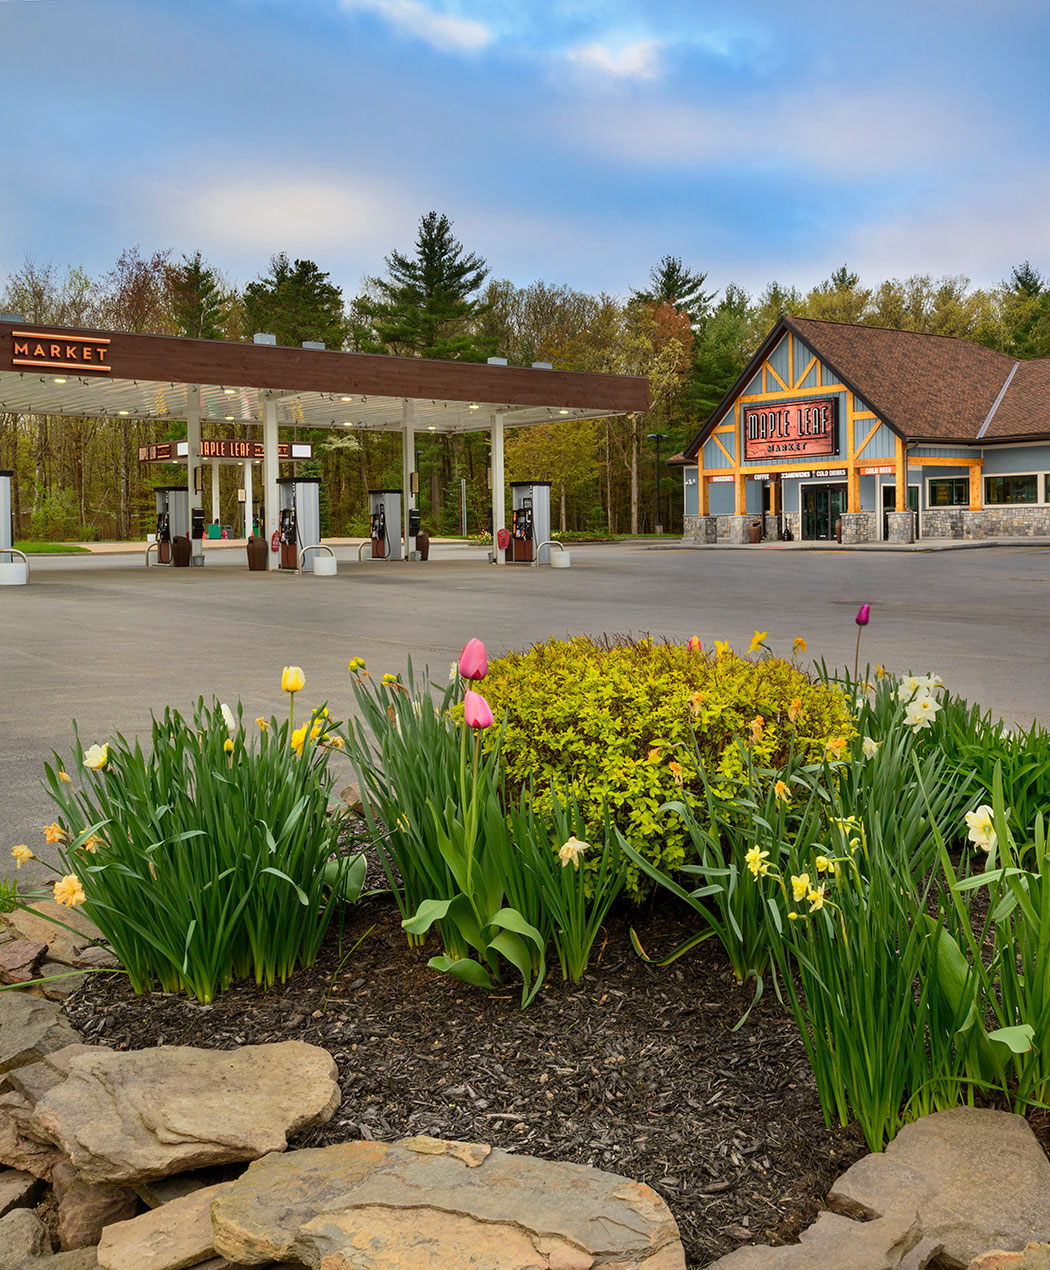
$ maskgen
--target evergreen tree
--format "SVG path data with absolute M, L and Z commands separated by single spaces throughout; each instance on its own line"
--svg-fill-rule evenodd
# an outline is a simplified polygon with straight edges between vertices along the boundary
M 768 334 L 768 329 L 756 332 L 755 313 L 747 293 L 733 283 L 726 287 L 723 297 L 704 325 L 694 344 L 694 370 L 682 402 L 696 420 L 704 421 L 709 417 L 741 371 L 760 340 Z
M 347 328 L 341 291 L 312 260 L 296 260 L 293 265 L 283 252 L 271 257 L 269 274 L 247 285 L 243 298 L 245 333 L 267 332 L 276 335 L 278 345 L 295 346 L 305 341 L 321 341 L 329 349 L 341 349 L 346 342 Z
M 707 277 L 707 272 L 695 273 L 683 266 L 681 257 L 666 255 L 649 271 L 649 289 L 642 291 L 631 290 L 632 300 L 637 303 L 669 304 L 679 311 L 687 314 L 694 327 L 705 319 L 716 292 L 706 293 L 702 289 Z
M 355 341 L 362 351 L 408 355 L 445 360 L 482 361 L 494 349 L 496 340 L 478 335 L 477 322 L 488 310 L 478 299 L 471 299 L 489 273 L 485 260 L 473 253 L 467 254 L 452 232 L 452 224 L 446 215 L 431 211 L 421 218 L 413 257 L 394 251 L 385 258 L 388 277 L 367 279 L 369 292 L 355 301 Z
M 1003 307 L 1004 351 L 1019 359 L 1044 356 L 1050 351 L 1050 288 L 1040 273 L 1026 259 L 1022 264 L 1013 268 L 1010 278 L 1003 282 Z
M 192 256 L 183 256 L 180 264 L 169 266 L 167 283 L 173 318 L 179 335 L 196 338 L 215 339 L 227 338 L 233 302 L 232 295 L 217 273 L 203 262 L 201 253 L 198 249 Z

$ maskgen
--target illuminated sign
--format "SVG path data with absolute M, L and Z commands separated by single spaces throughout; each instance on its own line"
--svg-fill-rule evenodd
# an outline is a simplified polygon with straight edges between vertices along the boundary
M 53 334 L 17 330 L 12 332 L 13 340 L 12 365 L 50 370 L 70 370 L 79 372 L 110 373 L 111 367 L 108 363 L 110 339 L 101 337 L 82 337 L 57 339 Z
M 782 479 L 803 479 L 845 477 L 848 469 L 842 468 L 835 469 L 798 470 L 792 471 L 785 471 L 780 474 Z
M 200 458 L 206 460 L 251 461 L 261 461 L 264 455 L 263 444 L 257 441 L 226 439 L 201 439 L 200 444 Z M 139 462 L 184 462 L 188 453 L 188 443 L 184 441 L 151 444 L 139 448 Z M 312 443 L 278 443 L 278 460 L 283 461 L 312 458 L 313 454 Z
M 894 474 L 896 469 L 894 464 L 889 465 L 869 466 L 863 466 L 859 468 L 860 475 L 871 475 Z
M 774 403 L 745 407 L 742 413 L 745 459 L 757 460 L 783 456 L 833 455 L 837 450 L 837 397 L 822 399 Z
M 710 483 L 731 483 L 735 481 L 735 476 L 731 474 L 727 475 L 713 475 L 708 478 Z

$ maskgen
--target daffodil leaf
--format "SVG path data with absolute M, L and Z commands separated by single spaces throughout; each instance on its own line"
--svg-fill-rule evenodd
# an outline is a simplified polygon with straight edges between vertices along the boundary
M 998 1029 L 988 1033 L 988 1040 L 1004 1043 L 1014 1054 L 1021 1054 L 1029 1052 L 1033 1048 L 1034 1036 L 1034 1028 L 1028 1024 L 1022 1024 Z

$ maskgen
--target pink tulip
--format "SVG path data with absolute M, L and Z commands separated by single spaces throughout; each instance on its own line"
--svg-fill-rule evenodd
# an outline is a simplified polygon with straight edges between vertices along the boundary
M 487 676 L 488 666 L 487 652 L 484 645 L 478 638 L 471 638 L 463 648 L 459 661 L 459 673 L 464 679 L 479 680 Z
M 690 651 L 701 652 L 702 650 L 702 646 L 698 637 L 694 635 L 688 642 L 687 647 Z
M 464 705 L 464 718 L 468 726 L 475 729 L 483 729 L 493 725 L 493 717 L 491 709 L 485 698 L 480 694 L 469 689 L 465 694 Z
M 870 604 L 863 604 L 860 608 L 855 619 L 857 625 L 862 627 L 868 624 L 870 616 Z

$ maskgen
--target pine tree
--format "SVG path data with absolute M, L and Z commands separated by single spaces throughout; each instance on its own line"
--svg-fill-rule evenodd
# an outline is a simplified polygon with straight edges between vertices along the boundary
M 650 288 L 643 291 L 632 290 L 632 300 L 637 303 L 669 304 L 679 311 L 687 314 L 691 324 L 695 326 L 704 321 L 716 292 L 706 293 L 702 289 L 707 277 L 707 272 L 695 273 L 684 267 L 681 257 L 666 255 L 649 271 Z
M 179 335 L 193 338 L 216 339 L 227 338 L 233 298 L 217 273 L 203 262 L 201 253 L 199 249 L 191 256 L 183 256 L 180 265 L 169 265 L 167 282 L 173 318 Z
M 474 253 L 466 254 L 461 243 L 454 237 L 448 216 L 431 211 L 421 218 L 413 257 L 395 251 L 386 257 L 387 279 L 369 278 L 369 293 L 355 301 L 355 339 L 361 351 L 409 355 L 446 360 L 481 361 L 493 350 L 496 341 L 476 334 L 476 323 L 487 311 L 487 307 L 472 297 L 489 273 L 485 260 Z
M 249 284 L 244 293 L 244 320 L 247 333 L 266 332 L 274 334 L 279 345 L 296 346 L 305 341 L 321 341 L 329 349 L 342 349 L 348 337 L 341 290 L 329 281 L 329 275 L 321 271 L 314 261 L 297 259 L 292 265 L 284 252 L 271 257 L 269 274 Z

